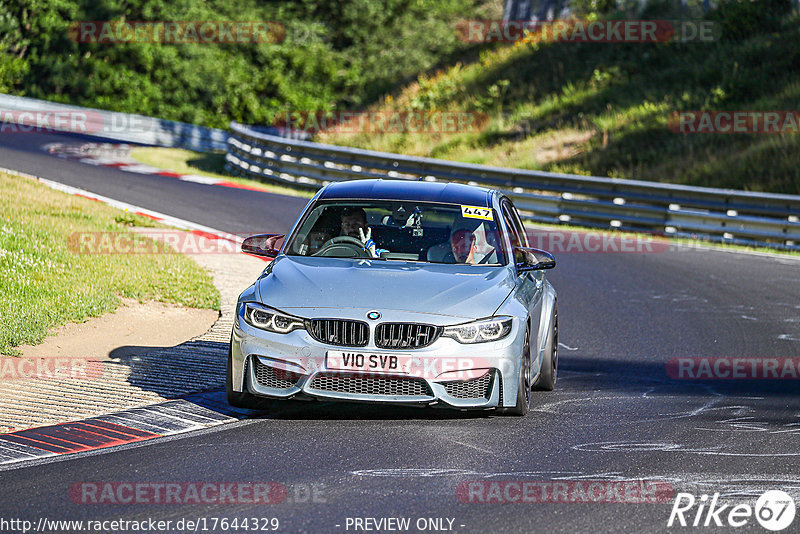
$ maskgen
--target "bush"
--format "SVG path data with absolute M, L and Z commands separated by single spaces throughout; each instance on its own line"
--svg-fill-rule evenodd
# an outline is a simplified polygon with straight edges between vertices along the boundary
M 468 46 L 457 38 L 455 27 L 457 20 L 473 17 L 478 3 L 449 0 L 342 0 L 335 2 L 309 0 L 263 3 L 252 0 L 129 0 L 121 3 L 116 0 L 0 0 L 0 90 L 20 95 L 221 127 L 233 120 L 249 123 L 267 123 L 286 109 L 313 110 L 363 107 L 405 80 L 456 54 Z M 288 33 L 284 42 L 243 44 L 77 43 L 69 37 L 70 22 L 80 21 L 271 20 L 282 22 Z
M 770 32 L 779 30 L 784 19 L 792 11 L 792 0 L 720 0 L 717 8 L 709 14 L 709 18 L 716 21 L 721 25 L 723 38 L 739 40 L 761 32 Z

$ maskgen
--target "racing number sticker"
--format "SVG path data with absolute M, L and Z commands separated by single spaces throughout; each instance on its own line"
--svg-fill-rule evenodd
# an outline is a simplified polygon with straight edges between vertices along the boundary
M 473 218 L 487 220 L 492 221 L 493 217 L 491 208 L 461 205 L 462 217 L 469 218 Z

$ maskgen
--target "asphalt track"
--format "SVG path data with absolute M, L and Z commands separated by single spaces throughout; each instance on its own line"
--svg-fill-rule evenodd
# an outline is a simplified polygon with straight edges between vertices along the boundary
M 456 489 L 466 481 L 607 481 L 630 479 L 667 482 L 675 490 L 699 495 L 720 492 L 727 503 L 750 502 L 767 489 L 785 490 L 800 503 L 800 383 L 796 380 L 688 380 L 669 377 L 665 364 L 676 357 L 800 357 L 800 261 L 775 257 L 681 248 L 651 253 L 557 253 L 558 267 L 548 275 L 558 291 L 562 341 L 559 383 L 555 392 L 533 394 L 533 410 L 525 419 L 427 409 L 403 409 L 327 403 L 282 403 L 258 417 L 200 432 L 0 472 L 0 518 L 83 520 L 275 517 L 281 522 L 277 532 L 359 532 L 347 518 L 410 517 L 412 533 L 419 518 L 451 518 L 454 532 L 581 532 L 764 531 L 752 517 L 744 528 L 666 528 L 673 503 L 462 503 Z M 0 138 L 0 167 L 13 168 L 232 233 L 287 230 L 306 200 L 185 182 L 157 176 L 140 175 L 58 159 L 42 152 L 41 144 L 72 139 L 50 134 L 3 134 Z M 287 487 L 287 499 L 279 504 L 84 504 L 70 499 L 69 488 L 77 482 L 280 482 Z M 798 531 L 800 516 L 786 532 Z

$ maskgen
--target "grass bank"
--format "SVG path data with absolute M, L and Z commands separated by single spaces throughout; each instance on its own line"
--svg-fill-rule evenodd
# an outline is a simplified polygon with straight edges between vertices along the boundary
M 113 311 L 119 304 L 119 297 L 166 302 L 197 308 L 219 309 L 220 297 L 209 274 L 188 257 L 175 253 L 153 254 L 75 254 L 69 248 L 70 235 L 76 232 L 123 232 L 133 226 L 157 226 L 148 219 L 112 208 L 87 199 L 52 190 L 29 179 L 0 173 L 0 300 L 0 354 L 14 354 L 16 346 L 41 342 L 51 328 L 71 322 L 78 322 Z
M 800 194 L 800 133 L 766 134 L 679 134 L 669 129 L 672 112 L 701 110 L 796 111 L 800 96 L 800 18 L 796 14 L 759 20 L 759 13 L 739 13 L 751 9 L 750 2 L 728 4 L 708 16 L 719 30 L 719 38 L 709 42 L 622 43 L 528 42 L 477 45 L 470 56 L 439 70 L 419 75 L 416 80 L 387 96 L 374 110 L 463 110 L 489 115 L 485 127 L 471 131 L 419 133 L 352 133 L 324 132 L 316 137 L 321 142 L 467 162 L 537 170 L 782 193 Z M 657 6 L 637 16 L 646 20 L 681 18 Z

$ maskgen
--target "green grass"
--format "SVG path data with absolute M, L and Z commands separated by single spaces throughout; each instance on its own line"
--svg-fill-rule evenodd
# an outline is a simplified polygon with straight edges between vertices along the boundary
M 613 43 L 531 43 L 477 45 L 473 55 L 434 73 L 423 74 L 376 105 L 375 110 L 464 110 L 490 114 L 488 125 L 480 131 L 424 134 L 322 133 L 316 137 L 322 142 L 483 164 L 538 170 L 782 193 L 800 194 L 800 134 L 677 134 L 667 128 L 670 112 L 684 110 L 796 110 L 800 95 L 800 23 L 798 15 L 743 30 L 735 11 L 727 6 L 714 17 L 729 16 L 721 40 L 709 42 L 633 44 Z M 653 11 L 639 15 L 644 19 L 669 19 L 672 15 Z
M 307 189 L 297 188 L 268 183 L 250 179 L 231 176 L 224 169 L 225 163 L 224 154 L 216 153 L 200 153 L 182 149 L 150 147 L 136 147 L 131 150 L 131 157 L 141 163 L 165 170 L 180 173 L 193 174 L 222 179 L 246 186 L 260 189 L 272 193 L 309 198 L 313 196 L 314 192 Z
M 85 199 L 52 190 L 27 178 L 0 173 L 0 301 L 0 354 L 17 354 L 16 346 L 41 342 L 51 328 L 71 322 L 80 322 L 115 310 L 120 302 L 118 297 L 160 301 L 198 308 L 220 309 L 220 297 L 209 274 L 188 257 L 176 253 L 154 254 L 74 254 L 68 246 L 70 235 L 76 232 L 124 232 L 134 226 L 155 226 L 151 220 Z

